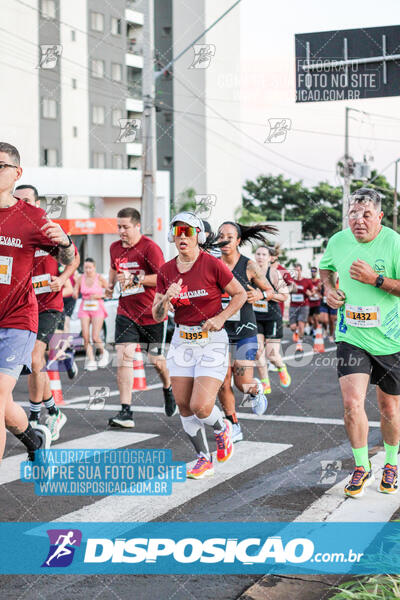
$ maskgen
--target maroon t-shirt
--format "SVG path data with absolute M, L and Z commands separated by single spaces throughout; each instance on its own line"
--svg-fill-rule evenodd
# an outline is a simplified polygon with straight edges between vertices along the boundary
M 0 208 L 0 328 L 13 328 L 37 332 L 38 324 L 38 307 L 35 294 L 31 280 L 35 252 L 38 247 L 49 252 L 56 246 L 40 229 L 48 220 L 44 210 L 27 204 L 21 199 L 11 208 Z
M 219 259 L 205 252 L 201 251 L 199 256 L 189 271 L 185 273 L 179 273 L 175 258 L 166 263 L 161 267 L 157 279 L 157 292 L 165 294 L 170 285 L 182 278 L 182 288 L 179 298 L 173 298 L 171 302 L 175 310 L 175 323 L 190 326 L 198 325 L 222 311 L 221 296 L 225 287 L 233 279 L 233 275 L 229 268 Z
M 161 249 L 154 241 L 147 237 L 142 235 L 138 243 L 132 247 L 123 247 L 122 242 L 119 240 L 113 243 L 110 248 L 110 259 L 111 267 L 118 272 L 127 272 L 138 275 L 142 273 L 146 275 L 157 274 L 160 268 L 164 263 L 164 257 Z M 156 323 L 152 316 L 152 307 L 155 294 L 155 287 L 150 287 L 139 284 L 139 286 L 132 286 L 121 291 L 117 313 L 124 316 L 141 325 L 151 325 Z
M 291 301 L 290 306 L 296 307 L 303 306 L 309 306 L 308 296 L 305 291 L 309 290 L 312 291 L 313 285 L 310 279 L 306 278 L 302 278 L 301 280 L 293 280 L 297 288 L 297 291 L 291 293 Z
M 321 299 L 318 292 L 318 287 L 320 283 L 320 278 L 319 280 L 318 278 L 314 280 L 310 279 L 310 281 L 313 287 L 314 287 L 314 291 L 313 295 L 309 298 L 309 304 L 310 308 L 312 308 L 319 307 L 321 303 Z M 315 298 L 314 300 L 311 298 Z
M 54 249 L 49 252 L 42 250 L 35 251 L 35 257 L 32 275 L 32 281 L 38 304 L 39 313 L 49 310 L 54 310 L 63 312 L 64 308 L 62 289 L 57 292 L 51 292 L 49 286 L 51 280 L 51 276 L 59 276 L 59 265 L 57 260 L 54 255 L 58 253 L 58 249 Z M 74 244 L 75 256 L 79 252 Z

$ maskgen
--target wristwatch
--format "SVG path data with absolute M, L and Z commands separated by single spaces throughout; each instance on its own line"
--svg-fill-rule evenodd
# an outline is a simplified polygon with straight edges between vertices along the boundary
M 380 288 L 383 285 L 384 281 L 384 277 L 381 275 L 379 275 L 376 280 L 375 282 L 375 286 L 376 288 Z
M 59 247 L 64 248 L 69 248 L 72 244 L 73 243 L 71 238 L 68 234 L 67 236 L 69 241 L 69 244 L 67 245 L 59 245 Z
M 263 289 L 262 294 L 264 299 L 266 300 L 267 298 L 267 292 L 264 290 Z

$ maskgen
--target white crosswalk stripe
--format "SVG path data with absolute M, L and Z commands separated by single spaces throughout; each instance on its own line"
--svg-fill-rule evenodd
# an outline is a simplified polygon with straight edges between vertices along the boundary
M 53 445 L 52 448 L 61 449 L 100 449 L 104 448 L 109 449 L 116 449 L 135 444 L 140 443 L 158 436 L 154 434 L 114 431 L 106 431 L 100 433 L 94 434 Z M 0 485 L 12 482 L 20 478 L 20 466 L 21 462 L 27 460 L 27 454 L 23 453 L 6 458 L 0 463 Z

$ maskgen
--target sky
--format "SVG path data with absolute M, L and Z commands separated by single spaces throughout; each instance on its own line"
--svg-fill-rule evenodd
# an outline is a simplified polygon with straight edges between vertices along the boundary
M 393 185 L 394 179 L 394 165 L 389 164 L 400 156 L 400 97 L 312 103 L 295 103 L 295 34 L 341 29 L 375 27 L 400 24 L 400 3 L 396 0 L 377 1 L 373 0 L 338 0 L 327 2 L 312 0 L 280 0 L 274 3 L 267 0 L 242 0 L 240 5 L 241 31 L 241 95 L 242 165 L 243 179 L 253 179 L 261 173 L 283 174 L 293 180 L 303 180 L 309 187 L 325 179 L 333 184 L 341 184 L 335 165 L 344 153 L 344 124 L 345 106 L 386 116 L 396 117 L 398 121 L 351 112 L 350 127 L 350 155 L 357 161 L 362 161 L 364 155 L 373 157 L 372 168 L 384 173 Z M 291 119 L 291 127 L 282 143 L 264 143 L 269 133 L 268 119 Z M 311 133 L 298 130 L 315 131 Z

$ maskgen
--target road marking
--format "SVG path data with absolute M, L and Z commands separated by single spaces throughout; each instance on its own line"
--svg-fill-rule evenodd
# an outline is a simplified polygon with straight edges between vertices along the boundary
M 144 442 L 144 441 L 158 436 L 154 434 L 127 432 L 121 431 L 106 431 L 99 433 L 79 438 L 51 446 L 57 449 L 85 449 L 89 448 L 96 449 L 116 449 L 138 443 Z M 0 485 L 12 482 L 20 479 L 20 466 L 21 462 L 27 460 L 27 454 L 23 453 L 6 458 L 0 463 Z
M 148 522 L 172 510 L 197 497 L 211 489 L 239 475 L 291 447 L 291 445 L 270 443 L 252 442 L 243 441 L 236 447 L 233 459 L 220 466 L 215 459 L 215 476 L 200 480 L 188 480 L 184 483 L 175 483 L 171 496 L 109 496 L 94 503 L 65 515 L 55 521 L 60 522 L 104 522 L 112 520 L 114 522 Z M 186 465 L 190 468 L 194 463 L 189 463 Z
M 371 463 L 375 479 L 369 487 L 365 488 L 364 495 L 357 499 L 346 497 L 343 491 L 345 483 L 349 480 L 349 475 L 331 487 L 318 499 L 309 506 L 300 516 L 296 518 L 294 522 L 319 522 L 323 521 L 344 522 L 387 522 L 400 506 L 400 494 L 383 494 L 377 491 L 380 481 L 385 458 L 385 452 L 380 452 L 371 458 Z

